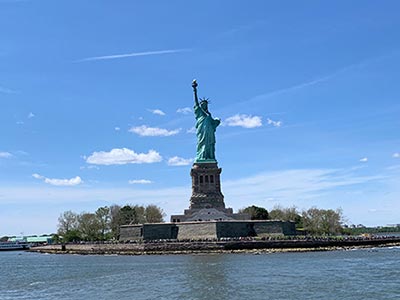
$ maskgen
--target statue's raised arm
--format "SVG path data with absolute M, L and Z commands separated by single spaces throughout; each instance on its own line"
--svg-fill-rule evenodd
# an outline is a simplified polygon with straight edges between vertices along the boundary
M 194 96 L 195 106 L 199 106 L 198 98 L 197 93 L 197 87 L 198 85 L 196 80 L 195 78 L 192 82 L 193 92 L 194 90 Z

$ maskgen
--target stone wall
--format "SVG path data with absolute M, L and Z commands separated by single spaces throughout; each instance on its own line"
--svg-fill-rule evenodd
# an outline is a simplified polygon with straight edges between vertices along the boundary
M 122 241 L 137 240 L 142 238 L 143 236 L 143 225 L 141 224 L 137 225 L 122 225 L 120 228 L 120 236 L 119 240 Z
M 254 221 L 248 220 L 246 221 L 219 221 L 197 222 L 167 223 L 131 225 L 120 226 L 120 241 L 139 240 L 156 240 L 171 239 L 188 240 L 215 239 L 226 238 L 249 237 L 258 236 L 260 237 L 272 235 L 296 235 L 295 225 L 293 222 L 273 221 Z
M 216 222 L 194 222 L 192 223 L 175 223 L 178 228 L 178 239 L 184 240 L 185 239 L 217 239 Z
M 178 229 L 175 224 L 171 223 L 164 223 L 160 224 L 143 224 L 143 237 L 147 240 L 168 239 L 177 239 L 178 233 Z
M 272 234 L 291 235 L 296 235 L 296 231 L 295 224 L 292 222 L 276 221 L 253 221 L 255 231 L 257 236 L 267 236 Z
M 232 222 L 218 222 L 217 225 L 217 237 L 220 238 L 227 238 L 242 237 L 255 236 L 256 234 L 254 231 L 252 222 L 250 221 L 236 221 Z

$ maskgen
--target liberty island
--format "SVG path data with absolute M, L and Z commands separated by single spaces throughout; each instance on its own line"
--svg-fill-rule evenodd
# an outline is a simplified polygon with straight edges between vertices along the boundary
M 194 96 L 194 113 L 196 122 L 195 126 L 197 139 L 196 156 L 190 174 L 192 181 L 192 194 L 189 209 L 184 210 L 184 215 L 171 215 L 171 223 L 124 225 L 120 226 L 120 241 L 139 240 L 182 239 L 213 239 L 263 236 L 272 234 L 287 235 L 296 235 L 295 223 L 290 221 L 270 220 L 250 220 L 250 215 L 246 213 L 233 213 L 233 208 L 226 208 L 221 188 L 221 181 L 220 176 L 222 169 L 218 167 L 215 152 L 216 137 L 215 132 L 220 123 L 220 119 L 214 119 L 208 107 L 208 99 L 204 98 L 199 100 L 197 92 L 198 82 L 193 80 L 192 85 Z
M 397 299 L 400 263 L 400 248 L 376 248 L 375 250 L 365 249 L 345 251 L 296 253 L 243 254 L 195 255 L 121 256 L 99 255 L 39 255 L 35 253 L 0 253 L 0 263 L 2 267 L 0 275 L 1 300 L 44 299 L 71 300 L 78 299 L 211 299 L 250 299 L 254 300 L 275 299 L 346 299 L 350 300 L 371 299 Z
M 299 237 L 295 222 L 279 219 L 260 218 L 255 220 L 245 210 L 235 214 L 232 208 L 226 207 L 221 185 L 221 178 L 222 168 L 218 166 L 216 155 L 216 130 L 221 120 L 213 118 L 208 106 L 208 99 L 199 99 L 197 93 L 198 81 L 193 80 L 192 85 L 194 96 L 194 113 L 196 124 L 196 135 L 197 139 L 196 156 L 190 172 L 192 193 L 189 202 L 189 207 L 180 215 L 172 215 L 169 223 L 159 223 L 145 222 L 141 224 L 125 222 L 119 226 L 119 242 L 91 244 L 72 244 L 52 245 L 41 247 L 35 247 L 32 251 L 51 253 L 100 254 L 117 254 L 134 255 L 138 254 L 199 253 L 209 252 L 220 253 L 243 251 L 301 251 L 347 249 L 351 247 L 367 247 L 383 245 L 400 245 L 400 237 L 382 237 L 350 238 L 344 236 L 334 237 L 322 237 L 312 238 L 303 234 Z

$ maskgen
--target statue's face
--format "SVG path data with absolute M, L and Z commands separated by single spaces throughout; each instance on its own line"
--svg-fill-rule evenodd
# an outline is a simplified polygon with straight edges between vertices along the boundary
M 201 104 L 200 105 L 203 110 L 208 111 L 208 103 L 206 102 L 201 102 Z

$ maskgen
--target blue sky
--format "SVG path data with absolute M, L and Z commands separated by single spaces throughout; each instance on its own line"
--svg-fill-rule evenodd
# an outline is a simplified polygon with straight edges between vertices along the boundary
M 216 157 L 223 170 L 222 177 L 226 206 L 236 209 L 255 204 L 270 209 L 277 205 L 299 207 L 342 208 L 349 224 L 382 225 L 400 222 L 400 92 L 398 82 L 400 66 L 400 25 L 398 1 L 306 1 L 200 1 L 94 1 L 0 0 L 0 235 L 49 233 L 56 231 L 58 214 L 66 210 L 93 211 L 99 206 L 115 204 L 158 204 L 168 215 L 182 212 L 189 205 L 191 160 L 195 157 L 196 138 L 192 131 L 194 123 L 191 81 L 196 78 L 199 84 L 199 96 L 211 98 L 210 111 L 223 121 L 217 131 Z

